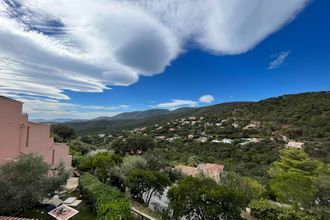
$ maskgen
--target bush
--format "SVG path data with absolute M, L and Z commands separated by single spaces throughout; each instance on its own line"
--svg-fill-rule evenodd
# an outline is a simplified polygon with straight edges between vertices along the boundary
M 27 210 L 38 204 L 43 199 L 51 194 L 63 184 L 64 184 L 69 176 L 69 174 L 64 168 L 63 164 L 59 164 L 54 170 L 51 170 L 51 166 L 45 163 L 40 155 L 28 154 L 19 156 L 16 160 L 10 162 L 0 167 L 0 215 L 23 214 Z
M 284 207 L 265 199 L 260 199 L 258 200 L 253 200 L 249 205 L 251 212 L 252 215 L 263 220 L 313 220 L 314 218 L 310 216 L 307 215 L 301 211 L 297 211 L 289 207 Z
M 87 201 L 93 208 L 94 211 L 98 217 L 98 220 L 118 220 L 122 219 L 125 220 L 131 218 L 130 207 L 130 203 L 123 193 L 122 193 L 115 188 L 104 184 L 101 182 L 94 176 L 88 173 L 83 174 L 79 179 L 80 185 L 80 189 Z
M 80 160 L 78 164 L 78 168 L 82 171 L 91 173 L 98 177 L 101 181 L 105 182 L 108 178 L 108 176 L 110 168 L 121 163 L 122 163 L 122 159 L 120 156 L 116 155 L 112 152 L 108 151 L 104 151 L 98 150 L 100 151 L 96 151 L 92 152 L 86 156 L 80 158 Z

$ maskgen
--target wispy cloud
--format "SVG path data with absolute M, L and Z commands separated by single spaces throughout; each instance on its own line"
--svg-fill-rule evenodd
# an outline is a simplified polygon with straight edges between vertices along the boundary
M 127 86 L 138 81 L 140 76 L 149 76 L 163 72 L 166 67 L 184 51 L 189 50 L 187 42 L 193 42 L 202 50 L 218 54 L 241 54 L 251 49 L 258 43 L 290 21 L 305 7 L 309 0 L 278 0 L 274 1 L 264 0 L 237 0 L 227 1 L 209 0 L 182 1 L 166 0 L 98 0 L 54 0 L 50 1 L 38 0 L 2 0 L 0 6 L 0 93 L 12 96 L 23 94 L 33 96 L 63 100 L 71 99 L 62 91 L 67 90 L 82 92 L 100 92 L 112 86 Z
M 157 108 L 164 108 L 172 110 L 179 108 L 186 107 L 195 107 L 202 103 L 210 103 L 214 101 L 214 97 L 211 95 L 203 95 L 197 100 L 199 101 L 187 100 L 177 99 L 173 99 L 169 102 L 161 103 L 150 107 Z
M 269 65 L 267 69 L 269 70 L 274 69 L 276 69 L 282 65 L 289 55 L 290 55 L 291 51 L 285 51 L 281 52 L 277 54 L 272 55 L 271 57 L 275 58 L 274 59 Z
M 213 96 L 211 95 L 204 95 L 199 98 L 199 102 L 204 103 L 210 103 L 214 101 L 215 100 Z
M 28 113 L 31 119 L 49 119 L 47 120 L 63 118 L 74 119 L 91 119 L 102 116 L 109 116 L 107 117 L 113 116 L 122 112 L 130 110 L 130 106 L 128 105 L 107 106 L 89 105 L 74 104 L 51 99 L 41 99 L 28 97 L 26 98 L 21 98 L 17 97 L 16 99 L 24 102 L 23 109 L 24 112 Z
M 157 104 L 159 105 L 153 106 L 156 108 L 160 108 L 175 109 L 183 107 L 194 107 L 198 105 L 198 102 L 190 100 L 186 100 L 174 99 L 169 102 L 163 103 Z

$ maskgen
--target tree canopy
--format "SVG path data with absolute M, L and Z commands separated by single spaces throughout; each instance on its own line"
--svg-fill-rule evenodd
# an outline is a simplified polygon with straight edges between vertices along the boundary
M 188 219 L 193 219 L 204 220 L 208 219 L 212 220 L 219 219 L 240 219 L 240 208 L 242 205 L 240 196 L 233 190 L 228 187 L 218 185 L 211 179 L 205 178 L 185 177 L 169 190 L 168 197 L 170 200 L 170 207 L 173 211 L 173 217 L 177 218 L 185 216 Z
M 60 164 L 54 169 L 52 171 L 50 166 L 44 162 L 41 156 L 30 154 L 26 155 L 23 155 L 17 158 L 17 160 L 10 162 L 0 167 L 0 215 L 9 214 L 16 214 L 22 212 L 35 205 L 40 201 L 59 188 L 63 184 L 65 183 L 68 177 L 68 173 L 65 170 L 64 166 Z

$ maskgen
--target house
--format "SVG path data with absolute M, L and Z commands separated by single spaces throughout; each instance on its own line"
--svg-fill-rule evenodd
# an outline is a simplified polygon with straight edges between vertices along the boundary
M 194 137 L 193 133 L 192 135 L 191 133 L 189 136 L 188 134 L 188 139 L 193 139 Z
M 221 143 L 221 141 L 217 140 L 212 140 L 211 143 Z
M 187 166 L 181 165 L 179 165 L 175 167 L 176 170 L 181 172 L 182 174 L 195 177 L 200 175 L 211 178 L 218 183 L 220 183 L 221 174 L 224 173 L 224 165 L 214 164 L 210 163 L 206 163 L 204 164 L 200 164 L 196 167 Z
M 222 139 L 221 142 L 225 144 L 231 144 L 233 141 L 234 140 L 228 139 Z
M 252 121 L 252 122 L 243 128 L 243 130 L 254 129 L 260 126 L 260 122 L 256 121 Z
M 54 143 L 53 139 L 50 135 L 50 126 L 45 124 L 33 123 L 28 121 L 28 115 L 23 113 L 22 112 L 23 103 L 15 100 L 0 96 L 0 166 L 18 157 L 19 155 L 33 153 L 41 155 L 43 157 L 44 161 L 51 165 L 55 165 L 62 161 L 63 161 L 66 167 L 71 167 L 71 162 L 72 158 L 69 154 L 69 149 L 67 145 L 58 143 Z
M 300 149 L 303 147 L 301 146 L 305 144 L 302 142 L 292 141 L 292 140 L 288 142 L 287 145 L 288 148 L 293 148 Z
M 194 139 L 198 142 L 203 143 L 207 142 L 208 138 L 206 137 L 198 137 L 200 138 Z

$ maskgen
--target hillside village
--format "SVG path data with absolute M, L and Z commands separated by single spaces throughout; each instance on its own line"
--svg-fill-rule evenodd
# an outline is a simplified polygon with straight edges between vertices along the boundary
M 155 124 L 154 126 L 138 128 L 130 130 L 126 130 L 113 134 L 108 135 L 104 134 L 98 134 L 99 139 L 100 138 L 116 139 L 115 138 L 124 140 L 129 135 L 137 135 L 150 136 L 159 142 L 163 141 L 172 142 L 177 140 L 184 141 L 195 141 L 201 143 L 207 143 L 205 142 L 215 143 L 232 144 L 245 145 L 251 143 L 258 143 L 266 139 L 276 142 L 283 146 L 283 144 L 288 147 L 301 149 L 304 142 L 289 139 L 284 135 L 275 134 L 266 131 L 267 127 L 262 125 L 261 122 L 255 121 L 240 121 L 234 118 L 230 118 L 224 119 L 205 116 L 200 117 L 194 117 L 182 118 L 167 122 L 163 124 Z

